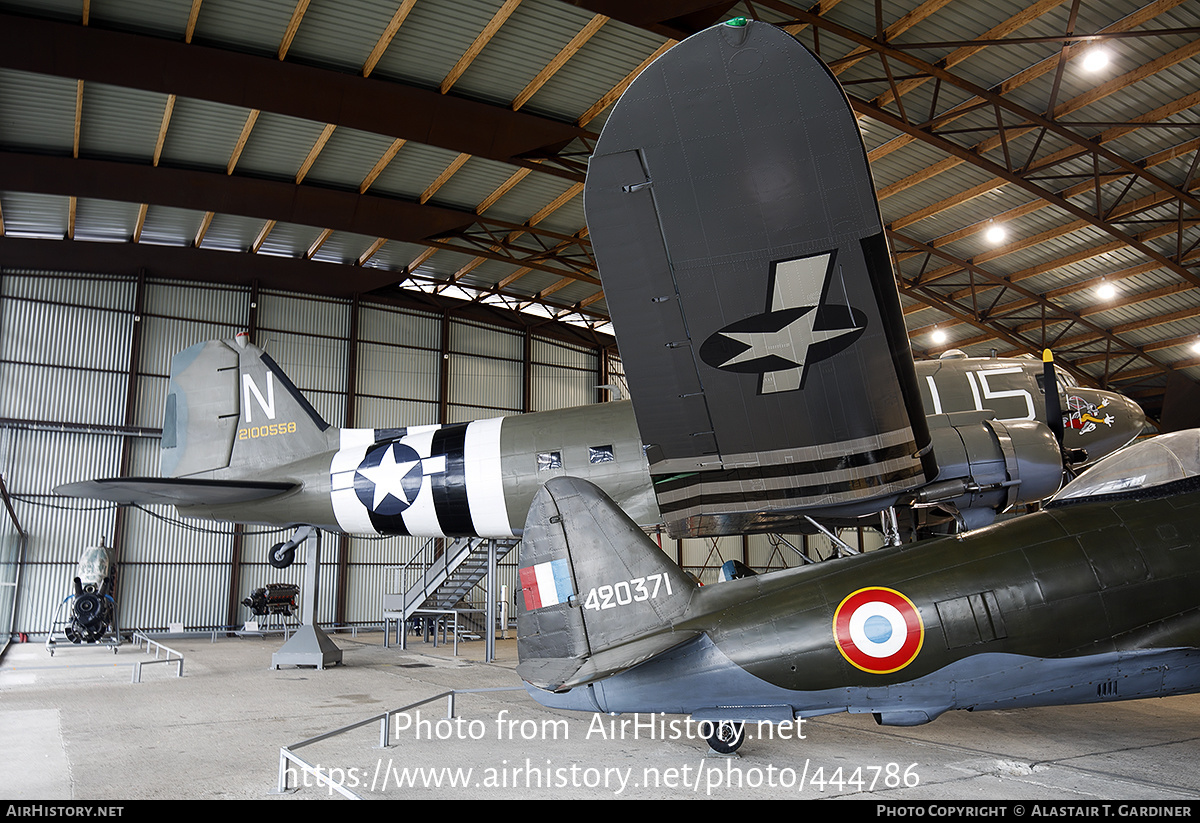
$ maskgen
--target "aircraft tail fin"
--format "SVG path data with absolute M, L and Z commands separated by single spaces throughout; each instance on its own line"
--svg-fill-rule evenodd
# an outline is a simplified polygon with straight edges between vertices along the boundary
M 621 671 L 688 640 L 696 634 L 672 630 L 699 586 L 660 550 L 624 512 L 597 487 L 579 478 L 561 477 L 549 481 L 534 498 L 523 533 L 520 576 L 523 596 L 518 598 L 518 645 L 521 662 L 517 670 L 523 679 L 542 689 L 563 690 Z
M 223 480 L 255 477 L 264 469 L 289 463 L 327 448 L 326 423 L 272 359 L 243 333 L 233 340 L 214 340 L 194 345 L 172 357 L 169 388 L 165 406 L 160 467 L 163 478 L 196 477 Z

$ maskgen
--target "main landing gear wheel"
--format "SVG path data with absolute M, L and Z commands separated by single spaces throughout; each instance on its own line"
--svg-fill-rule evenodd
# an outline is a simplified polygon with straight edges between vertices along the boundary
M 714 752 L 721 754 L 734 754 L 745 740 L 745 728 L 743 722 L 719 721 L 713 725 L 713 733 L 705 740 Z
M 296 545 L 288 543 L 277 543 L 271 547 L 268 556 L 268 560 L 271 566 L 278 569 L 285 569 L 291 566 L 295 559 Z

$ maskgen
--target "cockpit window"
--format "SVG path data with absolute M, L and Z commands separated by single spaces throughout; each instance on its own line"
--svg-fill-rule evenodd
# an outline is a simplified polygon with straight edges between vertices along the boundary
M 1107 495 L 1141 492 L 1182 480 L 1200 477 L 1200 430 L 1188 430 L 1158 436 L 1127 447 L 1105 458 L 1064 487 L 1050 502 L 1061 503 Z
M 1073 388 L 1078 386 L 1078 382 L 1073 375 L 1063 369 L 1056 366 L 1055 371 L 1057 381 L 1060 387 L 1065 388 Z

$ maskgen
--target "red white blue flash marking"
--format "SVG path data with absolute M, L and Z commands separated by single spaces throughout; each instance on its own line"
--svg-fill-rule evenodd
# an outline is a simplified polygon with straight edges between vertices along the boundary
M 520 569 L 519 574 L 527 611 L 566 602 L 574 593 L 569 566 L 565 558 Z

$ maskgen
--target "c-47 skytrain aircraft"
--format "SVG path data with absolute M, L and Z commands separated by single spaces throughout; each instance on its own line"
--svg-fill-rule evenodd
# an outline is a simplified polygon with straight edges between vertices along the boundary
M 595 482 L 640 526 L 664 526 L 673 537 L 810 529 L 810 518 L 841 522 L 898 509 L 962 530 L 986 525 L 1007 508 L 1044 499 L 1060 487 L 1065 465 L 1098 458 L 1132 441 L 1145 423 L 1139 407 L 1119 395 L 1075 386 L 1065 374 L 1031 360 L 950 358 L 914 365 L 864 149 L 845 96 L 827 69 L 792 37 L 769 24 L 714 26 L 673 48 L 640 74 L 613 110 L 592 157 L 585 192 L 586 216 L 634 400 L 451 425 L 384 429 L 332 429 L 319 417 L 274 361 L 245 337 L 198 344 L 174 357 L 165 415 L 160 479 L 104 479 L 62 487 L 60 493 L 126 502 L 175 504 L 183 515 L 242 522 L 315 526 L 349 533 L 519 537 L 532 499 L 547 479 L 567 474 Z M 1060 437 L 1048 425 L 1070 417 Z

